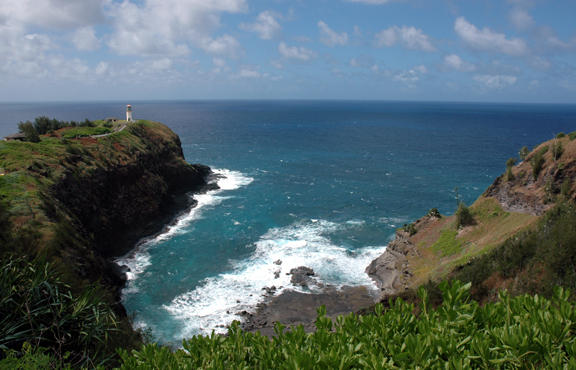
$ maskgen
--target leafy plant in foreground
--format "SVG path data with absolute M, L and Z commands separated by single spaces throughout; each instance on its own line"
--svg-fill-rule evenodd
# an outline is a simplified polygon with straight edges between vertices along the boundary
M 117 324 L 115 315 L 94 289 L 87 289 L 78 297 L 71 293 L 70 288 L 61 281 L 49 263 L 29 262 L 22 258 L 6 258 L 0 262 L 0 354 L 12 350 L 19 351 L 28 345 L 32 350 L 43 348 L 60 363 L 69 363 L 75 366 L 95 366 L 114 354 L 114 350 L 107 347 L 110 336 L 116 331 Z M 4 365 L 0 361 L 0 369 Z
M 415 315 L 415 306 L 398 299 L 390 302 L 390 309 L 384 310 L 378 304 L 373 315 L 358 316 L 353 314 L 340 317 L 333 321 L 325 316 L 326 309 L 319 309 L 315 332 L 307 334 L 301 326 L 287 331 L 282 325 L 276 324 L 276 336 L 270 339 L 261 335 L 243 332 L 236 323 L 232 325 L 227 336 L 197 336 L 183 342 L 182 348 L 172 352 L 169 348 L 153 344 L 146 345 L 136 352 L 121 351 L 122 369 L 170 369 L 193 368 L 213 369 L 268 368 L 295 369 L 358 368 L 377 369 L 400 368 L 530 368 L 538 367 L 559 368 L 576 366 L 576 311 L 567 291 L 558 288 L 550 300 L 537 296 L 520 296 L 513 298 L 502 292 L 499 301 L 481 306 L 470 298 L 470 284 L 455 282 L 441 284 L 442 304 L 435 309 L 431 308 L 427 292 L 420 289 L 420 313 Z

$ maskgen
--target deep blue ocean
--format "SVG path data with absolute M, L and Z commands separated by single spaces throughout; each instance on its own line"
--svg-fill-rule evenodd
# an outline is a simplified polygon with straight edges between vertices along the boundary
M 0 104 L 0 136 L 14 132 L 18 122 L 42 115 L 68 120 L 95 119 L 113 116 L 123 117 L 124 103 L 134 104 L 134 117 L 162 121 L 180 135 L 186 159 L 190 162 L 207 164 L 226 177 L 219 180 L 221 190 L 197 196 L 199 206 L 184 214 L 162 234 L 141 242 L 133 252 L 117 261 L 130 267 L 129 282 L 124 292 L 124 304 L 138 326 L 150 329 L 156 339 L 165 343 L 175 343 L 194 334 L 224 331 L 223 326 L 238 318 L 237 312 L 251 309 L 262 300 L 262 288 L 273 285 L 286 288 L 289 284 L 288 270 L 301 265 L 312 267 L 323 281 L 330 284 L 371 285 L 364 271 L 370 260 L 382 253 L 397 228 L 420 217 L 435 206 L 444 214 L 452 214 L 456 206 L 456 192 L 469 205 L 504 171 L 506 159 L 516 156 L 522 145 L 530 147 L 553 137 L 556 133 L 576 131 L 576 106 L 558 105 L 311 101 L 307 102 L 287 101 L 183 102 L 136 102 Z M 275 271 L 280 271 L 279 279 L 274 278 Z

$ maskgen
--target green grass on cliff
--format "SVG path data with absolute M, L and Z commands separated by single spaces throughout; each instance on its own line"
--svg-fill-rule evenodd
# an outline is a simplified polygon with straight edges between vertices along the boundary
M 460 251 L 462 246 L 462 242 L 457 239 L 458 231 L 453 229 L 447 229 L 442 231 L 440 237 L 431 247 L 432 250 L 438 254 L 440 254 L 443 256 L 450 256 Z

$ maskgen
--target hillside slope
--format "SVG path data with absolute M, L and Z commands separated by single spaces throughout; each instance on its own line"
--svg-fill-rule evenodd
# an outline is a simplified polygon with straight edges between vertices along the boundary
M 469 208 L 473 221 L 465 225 L 457 225 L 457 215 L 445 217 L 433 212 L 398 231 L 395 239 L 384 254 L 372 262 L 367 271 L 381 289 L 384 297 L 403 293 L 429 282 L 437 282 L 445 278 L 465 278 L 464 274 L 456 272 L 468 269 L 495 254 L 512 240 L 524 240 L 530 235 L 541 234 L 571 215 L 570 211 L 561 207 L 565 204 L 573 204 L 576 197 L 576 135 L 563 135 L 537 146 L 517 165 L 510 164 L 509 169 L 492 184 Z M 498 267 L 494 265 L 494 271 L 484 276 L 494 281 L 475 281 L 477 285 L 483 285 L 485 290 L 496 292 L 498 288 L 512 286 L 495 282 L 502 279 L 495 275 Z M 555 217 L 545 217 L 553 209 Z M 485 264 L 484 269 L 491 270 Z

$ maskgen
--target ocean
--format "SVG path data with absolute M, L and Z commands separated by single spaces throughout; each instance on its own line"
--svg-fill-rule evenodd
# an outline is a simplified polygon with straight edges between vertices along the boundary
M 531 147 L 560 133 L 576 131 L 576 106 L 502 104 L 323 101 L 160 101 L 150 102 L 38 103 L 0 104 L 0 136 L 16 132 L 17 123 L 41 115 L 67 120 L 96 119 L 113 116 L 123 117 L 125 103 L 134 105 L 134 117 L 162 121 L 180 135 L 186 158 L 189 162 L 207 164 L 224 177 L 217 180 L 221 189 L 195 196 L 198 206 L 182 215 L 162 233 L 141 241 L 132 252 L 117 261 L 130 267 L 128 283 L 123 293 L 123 301 L 136 326 L 147 329 L 158 342 L 177 345 L 184 337 L 226 331 L 225 326 L 240 317 L 237 312 L 252 309 L 263 300 L 263 288 L 274 285 L 282 290 L 290 286 L 288 271 L 293 267 L 306 266 L 313 268 L 322 282 L 335 285 L 373 285 L 364 270 L 371 260 L 383 252 L 397 228 L 418 218 L 435 206 L 444 214 L 453 214 L 459 198 L 469 205 L 503 172 L 507 158 L 515 157 L 522 146 Z

